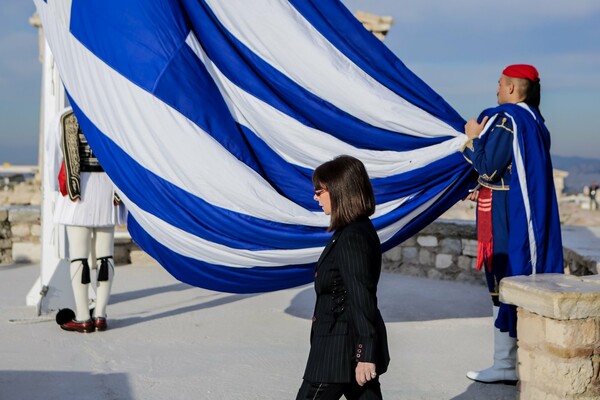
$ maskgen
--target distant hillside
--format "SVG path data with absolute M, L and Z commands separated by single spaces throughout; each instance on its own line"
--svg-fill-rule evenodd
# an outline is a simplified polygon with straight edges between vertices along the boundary
M 593 159 L 587 158 L 552 155 L 553 168 L 569 172 L 569 176 L 565 179 L 565 192 L 570 193 L 579 193 L 582 191 L 584 186 L 589 186 L 592 182 L 596 182 L 600 183 L 600 159 Z

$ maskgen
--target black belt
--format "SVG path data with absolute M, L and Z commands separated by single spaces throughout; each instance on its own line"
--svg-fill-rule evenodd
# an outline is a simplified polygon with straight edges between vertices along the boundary
M 89 165 L 91 164 L 85 164 L 81 163 L 80 166 L 80 171 L 83 172 L 104 172 L 104 170 L 101 165 L 97 164 Z

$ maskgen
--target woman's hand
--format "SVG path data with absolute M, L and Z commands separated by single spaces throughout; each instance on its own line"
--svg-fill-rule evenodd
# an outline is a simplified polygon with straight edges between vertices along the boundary
M 358 362 L 356 368 L 356 380 L 359 386 L 363 386 L 367 382 L 371 380 L 376 378 L 377 374 L 376 373 L 376 366 L 374 363 L 364 362 Z

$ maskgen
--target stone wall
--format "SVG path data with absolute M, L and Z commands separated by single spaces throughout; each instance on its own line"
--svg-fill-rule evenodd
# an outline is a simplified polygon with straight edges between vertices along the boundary
M 476 226 L 474 221 L 452 220 L 444 220 L 440 219 L 431 224 L 416 235 L 398 246 L 384 253 L 383 260 L 383 270 L 390 272 L 397 272 L 409 275 L 448 280 L 455 280 L 485 284 L 485 278 L 483 272 L 475 269 L 477 253 Z M 593 275 L 598 273 L 598 264 L 597 260 L 582 255 L 573 249 L 563 247 L 565 274 L 580 276 Z
M 563 253 L 565 268 L 565 272 L 573 275 L 580 276 L 593 275 L 598 273 L 598 262 L 595 260 L 584 256 L 580 254 L 576 251 L 563 246 Z
M 402 273 L 408 275 L 448 280 L 455 280 L 479 283 L 484 284 L 484 277 L 482 272 L 475 269 L 477 250 L 476 229 L 473 221 L 464 221 L 438 220 L 427 227 L 417 234 L 398 246 L 384 253 L 383 258 L 383 271 Z
M 13 263 L 39 263 L 41 258 L 41 229 L 40 206 L 30 205 L 18 206 L 0 207 L 0 264 Z M 114 256 L 115 264 L 120 265 L 130 263 L 133 259 L 150 259 L 141 257 L 138 253 L 143 253 L 135 243 L 130 238 L 124 227 L 118 227 L 115 236 L 115 251 Z
M 0 231 L 0 240 L 7 240 L 6 249 L 0 249 L 0 251 L 5 250 L 0 256 L 0 260 L 7 262 L 25 263 L 26 262 L 39 262 L 41 253 L 41 246 L 40 241 L 41 233 L 40 210 L 40 206 L 11 206 L 13 207 L 0 209 L 0 225 L 8 227 L 2 238 L 3 231 Z
M 0 208 L 0 264 L 12 262 L 12 240 L 10 223 L 8 220 L 8 208 Z

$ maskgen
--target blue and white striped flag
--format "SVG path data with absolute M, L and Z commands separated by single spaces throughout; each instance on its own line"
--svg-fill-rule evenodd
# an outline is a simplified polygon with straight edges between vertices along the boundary
M 463 197 L 470 182 L 470 167 L 458 151 L 466 139 L 461 131 L 465 121 L 434 91 L 412 73 L 337 0 L 127 0 L 35 0 L 45 33 L 78 120 L 101 163 L 117 187 L 129 211 L 128 228 L 134 240 L 178 279 L 190 284 L 220 291 L 244 293 L 276 290 L 303 284 L 312 280 L 313 267 L 329 236 L 326 230 L 329 221 L 313 199 L 312 170 L 339 154 L 351 154 L 364 162 L 372 180 L 378 205 L 373 219 L 385 251 L 417 232 Z

